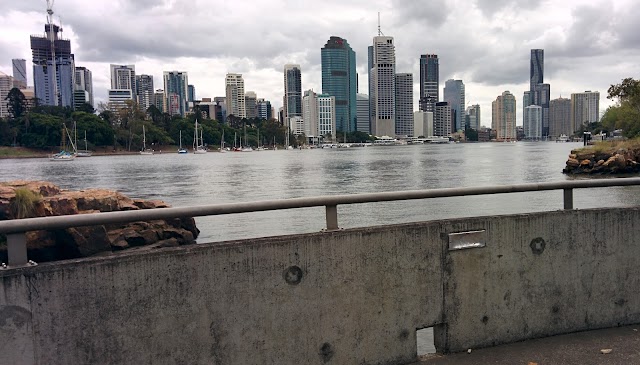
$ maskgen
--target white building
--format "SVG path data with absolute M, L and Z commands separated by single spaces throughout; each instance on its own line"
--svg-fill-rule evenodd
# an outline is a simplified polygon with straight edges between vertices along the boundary
M 9 100 L 5 100 L 7 97 L 14 84 L 13 77 L 0 72 L 0 118 L 5 118 L 9 116 L 8 101 Z
M 108 89 L 108 106 L 111 111 L 115 112 L 126 107 L 127 101 L 133 101 L 133 97 L 132 90 L 128 89 Z
M 356 97 L 357 114 L 357 131 L 363 132 L 369 134 L 370 132 L 370 125 L 369 98 L 367 94 L 358 93 Z
M 111 89 L 126 89 L 131 90 L 135 94 L 136 87 L 135 84 L 136 81 L 135 76 L 135 65 L 120 65 L 110 64 L 111 80 Z
M 308 137 L 318 137 L 318 133 L 319 129 L 318 124 L 318 113 L 319 107 L 318 103 L 317 94 L 312 90 L 306 90 L 302 99 L 302 116 L 303 120 L 308 124 L 309 130 L 304 134 Z
M 524 108 L 523 124 L 523 128 L 526 139 L 534 140 L 538 140 L 542 138 L 542 107 L 537 105 L 531 105 Z
M 240 118 L 247 118 L 245 98 L 245 88 L 242 74 L 232 73 L 227 73 L 225 80 L 226 97 L 227 109 L 227 115 L 233 115 Z
M 308 131 L 310 129 L 308 125 L 301 116 L 292 116 L 294 117 L 289 117 L 289 129 L 291 133 L 297 136 L 300 135 L 304 134 L 306 136 Z
M 419 111 L 415 111 L 413 115 L 414 115 L 414 137 L 429 137 L 434 136 L 433 127 L 434 120 L 433 117 L 433 112 Z
M 600 96 L 599 92 L 586 91 L 582 93 L 575 93 L 571 94 L 571 119 L 574 132 L 579 130 L 582 126 L 599 121 L 599 104 Z
M 371 125 L 371 134 L 378 136 L 391 136 L 395 135 L 395 72 L 396 64 L 395 49 L 393 37 L 383 36 L 377 36 L 373 38 L 373 44 L 371 54 L 371 62 L 370 77 L 371 83 L 370 87 Z
M 317 94 L 318 116 L 318 137 L 324 137 L 330 135 L 331 140 L 335 142 L 336 134 L 336 118 L 335 97 L 325 94 Z

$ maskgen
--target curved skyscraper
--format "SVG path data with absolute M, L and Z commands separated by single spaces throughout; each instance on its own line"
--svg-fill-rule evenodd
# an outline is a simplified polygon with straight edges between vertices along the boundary
M 357 79 L 355 53 L 348 44 L 347 40 L 336 36 L 331 36 L 321 51 L 322 77 L 322 93 L 335 97 L 336 130 L 342 132 L 351 132 L 356 130 L 357 112 Z

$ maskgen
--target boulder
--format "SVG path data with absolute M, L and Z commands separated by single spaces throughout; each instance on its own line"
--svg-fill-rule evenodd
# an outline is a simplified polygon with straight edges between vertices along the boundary
M 123 224 L 114 224 L 47 231 L 27 232 L 27 246 L 29 259 L 41 262 L 109 254 L 128 249 L 145 247 L 156 248 L 171 247 L 194 243 L 200 233 L 192 217 Z M 151 209 L 171 207 L 161 200 L 150 200 L 132 199 L 116 191 L 101 189 L 91 189 L 80 191 L 65 191 L 48 182 L 30 181 L 13 181 L 11 182 L 0 182 L 0 220 L 14 219 L 11 207 L 16 195 L 16 189 L 24 188 L 38 194 L 29 211 L 29 217 L 37 217 L 61 215 L 84 214 L 129 210 Z M 0 261 L 7 262 L 6 246 L 0 245 Z M 4 238 L 0 237 L 0 243 Z
M 580 163 L 577 159 L 571 158 L 570 157 L 567 161 L 566 165 L 569 167 L 576 167 L 580 165 Z
M 587 167 L 591 165 L 592 164 L 591 160 L 587 159 L 585 159 L 580 162 L 580 166 L 583 167 L 587 166 Z

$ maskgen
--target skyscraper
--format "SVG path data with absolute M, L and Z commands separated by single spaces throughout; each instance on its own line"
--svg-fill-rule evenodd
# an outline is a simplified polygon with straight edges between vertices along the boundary
M 465 86 L 462 80 L 456 80 L 450 79 L 445 82 L 444 95 L 444 101 L 447 101 L 453 110 L 455 110 L 456 118 L 453 122 L 455 131 L 464 130 L 465 100 Z
M 251 91 L 247 91 L 245 94 L 246 116 L 246 118 L 255 118 L 258 116 L 257 109 L 257 96 L 255 92 Z
M 468 127 L 477 131 L 481 126 L 481 116 L 480 105 L 478 104 L 474 104 L 476 105 L 469 106 L 466 111 L 466 123 L 464 124 L 468 125 Z
M 526 139 L 534 140 L 538 140 L 542 138 L 542 107 L 537 105 L 531 105 L 524 108 L 523 122 L 523 126 L 524 134 Z
M 136 75 L 136 88 L 137 102 L 141 110 L 146 111 L 150 106 L 154 104 L 154 84 L 152 75 Z
M 575 93 L 571 94 L 571 108 L 572 134 L 579 130 L 582 127 L 590 123 L 599 122 L 599 104 L 600 96 L 599 92 L 586 91 L 582 93 Z
M 451 112 L 451 108 L 448 102 L 437 102 L 435 105 L 435 110 L 433 113 L 433 136 L 450 136 L 452 128 Z
M 12 59 L 14 86 L 21 89 L 25 89 L 27 86 L 26 59 Z
M 571 121 L 571 99 L 559 97 L 561 98 L 555 99 L 550 101 L 550 107 L 549 126 L 550 130 L 549 134 L 552 138 L 556 138 L 563 134 L 569 136 L 574 133 Z
M 241 74 L 233 73 L 228 73 L 225 78 L 226 92 L 226 98 L 227 116 L 232 115 L 241 118 L 246 118 L 245 90 L 244 85 L 244 81 Z
M 550 90 L 550 84 L 544 84 L 544 49 L 531 49 L 530 66 L 530 81 L 529 98 L 530 100 L 527 106 L 532 105 L 538 105 L 542 107 L 542 136 L 549 136 L 549 112 Z
M 393 37 L 385 36 L 376 36 L 373 39 L 372 56 L 371 78 L 372 85 L 370 89 L 370 97 L 372 101 L 372 108 L 371 131 L 374 136 L 391 136 L 395 135 L 395 70 L 396 63 L 394 42 Z
M 192 103 L 195 102 L 196 98 L 195 86 L 193 85 L 188 85 L 188 93 L 187 100 Z
M 312 90 L 308 90 L 304 92 L 302 103 L 303 103 L 302 107 L 303 113 L 302 117 L 309 129 L 308 133 L 305 133 L 307 137 L 319 137 L 318 133 L 319 133 L 318 101 L 317 94 Z
M 439 60 L 437 55 L 433 54 L 420 55 L 420 84 L 419 86 L 420 90 L 419 109 L 423 111 L 429 111 L 433 112 L 435 108 L 435 103 L 439 101 Z
M 74 96 L 75 94 L 74 108 L 78 107 L 83 103 L 87 103 L 91 105 L 91 106 L 95 106 L 94 102 L 94 98 L 92 80 L 92 74 L 90 70 L 84 67 L 75 67 L 75 77 Z
M 327 94 L 317 94 L 318 116 L 318 136 L 322 137 L 326 136 L 332 140 L 335 140 L 336 136 L 336 104 L 335 97 Z
M 122 65 L 110 64 L 111 80 L 111 89 L 132 90 L 135 95 L 136 89 L 136 80 L 135 65 Z
M 74 71 L 75 67 L 74 56 L 71 52 L 70 40 L 60 38 L 61 28 L 54 24 L 45 24 L 45 36 L 30 36 L 32 54 L 35 95 L 39 102 L 44 105 L 65 106 L 73 107 L 74 98 Z M 53 55 L 52 52 L 52 42 L 53 44 Z
M 350 132 L 356 130 L 357 110 L 357 83 L 356 62 L 355 53 L 348 44 L 347 40 L 336 36 L 331 36 L 321 51 L 322 75 L 322 90 L 324 94 L 335 96 L 336 110 L 336 127 L 338 131 L 345 131 Z
M 542 136 L 549 136 L 549 113 L 550 91 L 550 84 L 540 83 L 535 86 L 535 90 L 533 94 L 535 99 L 533 105 L 538 105 L 542 107 Z
M 168 112 L 167 111 L 166 99 L 165 97 L 164 90 L 160 89 L 157 89 L 154 94 L 154 100 L 153 102 L 157 109 L 164 113 Z
M 271 119 L 272 113 L 272 109 L 270 101 L 260 98 L 257 102 L 257 117 L 264 120 L 268 120 Z
M 178 114 L 182 116 L 185 116 L 188 110 L 188 73 L 180 71 L 164 71 L 163 75 L 164 83 L 164 90 L 168 111 L 172 115 Z
M 395 96 L 396 104 L 395 108 L 396 112 L 395 123 L 395 135 L 404 136 L 414 136 L 413 107 L 413 77 L 411 73 L 399 73 L 395 75 Z
M 367 94 L 363 94 L 359 93 L 356 97 L 357 113 L 357 131 L 364 132 L 368 134 L 370 133 L 370 129 L 369 116 L 370 116 L 369 109 L 369 98 Z
M 516 101 L 515 96 L 508 91 L 505 91 L 492 102 L 492 127 L 496 132 L 496 139 L 499 141 L 516 141 Z
M 1 72 L 0 73 L 0 118 L 4 118 L 9 116 L 9 103 L 6 99 L 10 91 L 14 86 L 14 78 Z
M 285 124 L 287 119 L 296 116 L 302 116 L 302 98 L 301 75 L 300 65 L 294 64 L 288 64 L 284 66 L 284 89 L 285 93 L 283 101 Z

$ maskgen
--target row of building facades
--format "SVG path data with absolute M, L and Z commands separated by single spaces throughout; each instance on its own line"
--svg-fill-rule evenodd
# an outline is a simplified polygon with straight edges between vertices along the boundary
M 359 131 L 378 136 L 448 136 L 468 128 L 479 130 L 483 128 L 479 104 L 466 107 L 465 86 L 462 80 L 447 80 L 440 98 L 439 59 L 435 54 L 422 54 L 419 59 L 419 87 L 418 110 L 414 111 L 413 74 L 397 72 L 394 37 L 377 35 L 368 49 L 368 94 L 359 93 L 356 54 L 344 38 L 332 36 L 321 49 L 322 89 L 320 93 L 302 88 L 302 71 L 299 64 L 284 65 L 284 93 L 281 108 L 277 114 L 269 102 L 252 91 L 246 91 L 242 74 L 228 73 L 225 78 L 225 96 L 197 100 L 194 86 L 189 84 L 188 73 L 183 71 L 164 71 L 163 76 L 164 89 L 155 89 L 152 75 L 136 74 L 135 65 L 110 65 L 111 86 L 108 90 L 107 107 L 115 112 L 131 101 L 135 101 L 144 111 L 153 106 L 170 115 L 185 115 L 193 111 L 195 106 L 208 117 L 224 122 L 230 117 L 271 119 L 276 118 L 294 133 L 316 138 L 335 138 L 336 134 Z M 69 41 L 61 38 L 61 29 L 53 24 L 45 25 L 45 36 L 30 36 L 33 59 L 34 89 L 27 88 L 25 60 L 13 59 L 13 77 L 0 73 L 0 95 L 6 96 L 12 87 L 19 87 L 29 99 L 37 98 L 41 104 L 77 107 L 87 102 L 95 107 L 91 71 L 76 65 Z M 599 92 L 571 93 L 571 99 L 561 98 L 550 100 L 550 85 L 544 82 L 544 50 L 532 49 L 530 64 L 530 88 L 523 95 L 523 126 L 526 139 L 554 138 L 561 135 L 571 135 L 583 125 L 599 120 Z M 492 102 L 491 128 L 498 140 L 516 140 L 516 97 L 506 90 Z M 7 102 L 1 102 L 0 117 L 8 116 Z

